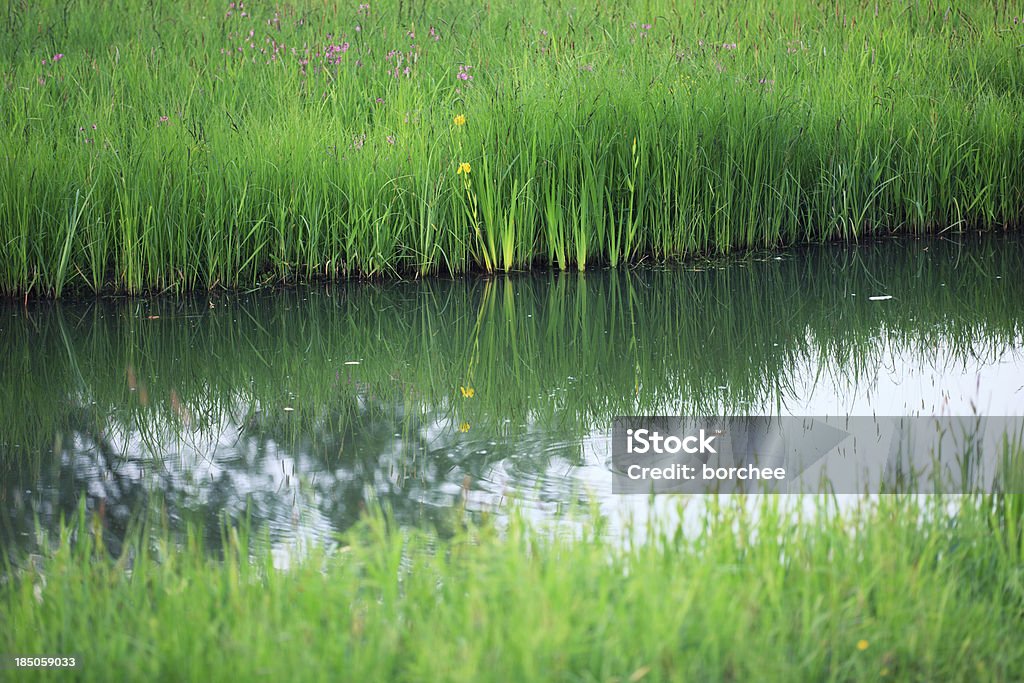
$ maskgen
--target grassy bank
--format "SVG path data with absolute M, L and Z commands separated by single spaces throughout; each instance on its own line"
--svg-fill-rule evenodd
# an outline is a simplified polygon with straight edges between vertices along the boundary
M 667 523 L 639 534 L 640 543 L 608 541 L 595 518 L 578 538 L 544 532 L 514 517 L 502 533 L 487 525 L 470 527 L 445 542 L 418 532 L 396 532 L 381 515 L 372 517 L 350 534 L 338 551 L 314 552 L 289 570 L 275 569 L 268 554 L 251 548 L 243 533 L 231 532 L 222 561 L 208 559 L 197 537 L 175 546 L 158 533 L 115 561 L 104 551 L 94 523 L 81 516 L 44 557 L 37 557 L 0 586 L 0 605 L 6 625 L 0 645 L 8 653 L 78 655 L 78 680 L 156 680 L 561 681 L 776 680 L 851 681 L 1020 680 L 1024 673 L 1020 636 L 1024 621 L 1020 531 L 1005 520 L 1020 519 L 1019 498 L 986 497 L 946 501 L 888 496 L 841 515 L 825 503 L 808 519 L 781 511 L 778 498 L 765 498 L 752 507 L 712 502 L 696 532 Z M 6 669 L 0 675 L 31 681 L 31 676 Z
M 1024 31 L 1008 3 L 963 3 L 955 9 L 929 3 L 670 3 L 657 0 L 632 6 L 532 1 L 514 9 L 475 3 L 215 3 L 199 0 L 173 6 L 124 0 L 11 3 L 0 21 L 0 292 L 56 296 L 73 289 L 131 291 L 240 286 L 298 278 L 512 269 L 539 263 L 568 268 L 890 231 L 931 232 L 947 228 L 998 229 L 1020 225 L 1024 205 Z

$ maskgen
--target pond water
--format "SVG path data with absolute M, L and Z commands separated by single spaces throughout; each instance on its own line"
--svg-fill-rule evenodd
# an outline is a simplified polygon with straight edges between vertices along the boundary
M 246 517 L 281 548 L 301 540 L 329 541 L 352 525 L 366 505 L 383 501 L 401 524 L 451 528 L 453 508 L 500 514 L 513 498 L 539 519 L 555 517 L 568 506 L 593 500 L 612 517 L 637 506 L 639 497 L 611 494 L 610 424 L 617 415 L 847 415 L 1024 415 L 1024 239 L 1003 236 L 955 237 L 810 247 L 774 254 L 656 268 L 379 283 L 367 282 L 243 294 L 69 302 L 5 302 L 0 308 L 0 540 L 6 550 L 36 543 L 35 524 L 51 529 L 83 500 L 104 521 L 113 549 L 139 511 L 159 509 L 172 530 L 191 520 L 216 535 L 222 520 Z

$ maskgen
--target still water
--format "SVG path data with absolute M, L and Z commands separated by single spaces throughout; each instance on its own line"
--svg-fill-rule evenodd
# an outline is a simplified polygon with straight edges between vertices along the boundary
M 0 304 L 0 537 L 5 551 L 36 543 L 35 524 L 51 529 L 82 501 L 102 517 L 114 550 L 134 515 L 159 508 L 170 529 L 197 522 L 214 535 L 224 519 L 246 518 L 277 547 L 307 540 L 328 542 L 353 524 L 367 505 L 382 501 L 402 524 L 450 528 L 453 508 L 500 514 L 513 499 L 538 518 L 553 518 L 572 504 L 593 500 L 612 517 L 637 506 L 640 496 L 612 496 L 609 428 L 617 415 L 916 415 L 1024 415 L 1024 241 L 1018 237 L 955 237 L 805 248 L 782 253 L 660 268 L 339 285 L 193 297 Z

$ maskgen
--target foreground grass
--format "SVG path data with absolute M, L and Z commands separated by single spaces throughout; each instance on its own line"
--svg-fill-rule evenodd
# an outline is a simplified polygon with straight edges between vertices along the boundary
M 1024 675 L 1020 635 L 1024 619 L 1019 499 L 1009 496 L 945 501 L 888 496 L 841 514 L 824 504 L 807 519 L 782 510 L 777 496 L 749 506 L 711 501 L 695 531 L 668 523 L 639 533 L 637 542 L 608 541 L 596 516 L 572 534 L 550 534 L 514 517 L 500 533 L 491 523 L 468 527 L 449 540 L 391 528 L 384 516 L 369 517 L 336 552 L 316 551 L 287 570 L 275 570 L 268 551 L 251 549 L 243 534 L 231 530 L 221 560 L 210 559 L 195 536 L 175 546 L 165 539 L 135 546 L 130 572 L 126 556 L 114 562 L 99 546 L 98 525 L 81 517 L 47 556 L 14 571 L 0 587 L 4 651 L 12 653 L 78 653 L 84 666 L 74 673 L 82 680 L 496 680 L 629 681 L 700 680 L 1020 680 Z
M 604 4 L 563 0 L 509 4 L 449 2 L 257 3 L 45 0 L 10 4 L 0 26 L 0 292 L 59 296 L 67 289 L 130 291 L 248 285 L 294 278 L 515 269 L 539 262 L 567 268 L 894 231 L 1018 227 L 1024 207 L 1024 75 L 1020 11 L 1008 3 L 963 3 L 955 9 L 936 3 L 786 2 Z

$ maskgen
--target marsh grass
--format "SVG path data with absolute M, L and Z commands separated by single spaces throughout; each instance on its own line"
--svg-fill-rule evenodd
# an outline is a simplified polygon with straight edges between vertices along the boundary
M 175 7 L 122 0 L 92 3 L 48 1 L 10 5 L 0 24 L 0 292 L 58 296 L 70 290 L 127 291 L 238 287 L 301 279 L 510 270 L 545 263 L 564 270 L 812 240 L 857 239 L 869 234 L 1016 228 L 1024 205 L 1021 28 L 1009 4 L 976 3 L 954 9 L 915 1 L 870 6 L 844 1 L 825 7 L 806 2 L 611 6 L 531 2 L 514 6 L 375 2 L 368 8 L 309 2 L 234 7 L 205 0 Z M 462 162 L 473 168 L 467 177 L 455 173 Z
M 371 513 L 332 550 L 309 548 L 281 570 L 242 526 L 226 529 L 219 560 L 204 551 L 202 533 L 172 541 L 157 524 L 137 527 L 134 540 L 115 558 L 104 549 L 102 528 L 83 510 L 69 519 L 44 555 L 7 566 L 0 593 L 3 650 L 20 653 L 76 653 L 82 662 L 76 680 L 322 680 L 325 676 L 364 681 L 752 680 L 823 681 L 886 680 L 1018 680 L 1024 673 L 1024 657 L 1019 646 L 1024 600 L 1019 581 L 1019 554 L 992 534 L 993 510 L 1011 497 L 959 498 L 885 496 L 842 512 L 823 498 L 811 513 L 787 508 L 779 497 L 710 501 L 694 530 L 672 521 L 630 530 L 625 538 L 609 538 L 596 515 L 569 534 L 538 526 L 513 513 L 501 530 L 489 522 L 463 522 L 451 539 L 395 527 L 386 513 Z

